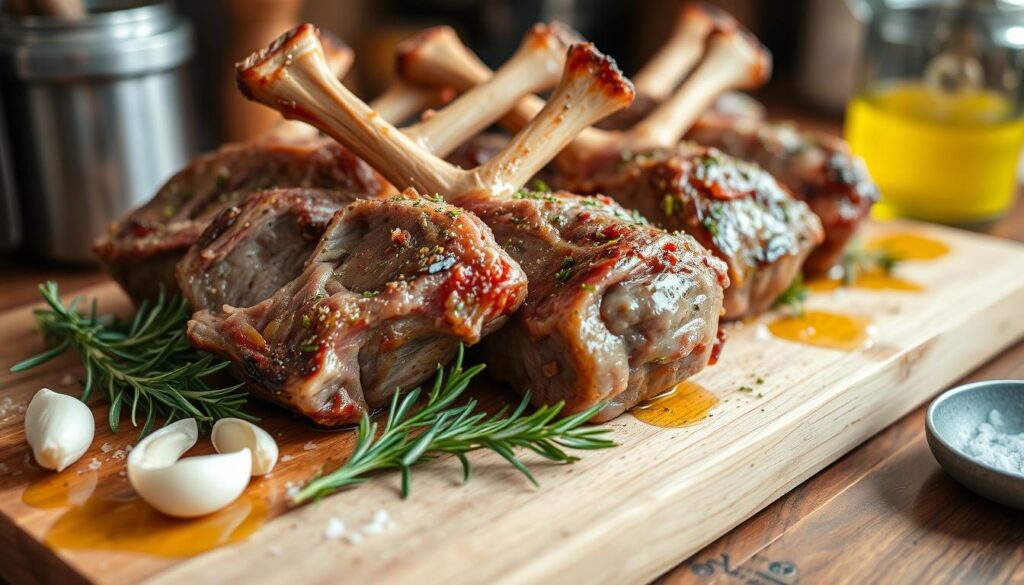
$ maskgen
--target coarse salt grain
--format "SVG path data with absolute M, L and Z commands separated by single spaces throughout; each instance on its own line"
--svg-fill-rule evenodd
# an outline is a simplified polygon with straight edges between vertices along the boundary
M 116 449 L 111 456 L 112 459 L 117 460 L 121 460 L 125 459 L 126 455 L 126 451 L 120 449 Z
M 341 538 L 346 534 L 344 522 L 335 517 L 330 517 L 328 521 L 327 525 L 324 531 L 324 537 L 329 540 L 337 540 Z
M 108 443 L 103 443 L 100 448 L 101 453 L 108 453 L 113 450 L 114 450 L 114 447 Z
M 88 468 L 88 469 L 93 470 L 99 470 L 102 464 L 98 459 L 94 458 L 92 458 L 89 463 Z
M 312 441 L 309 441 L 303 445 L 303 449 L 304 451 L 308 451 L 316 449 L 317 445 Z
M 1015 433 L 1007 429 L 1002 414 L 997 410 L 991 410 L 987 421 L 980 424 L 974 436 L 967 439 L 961 447 L 963 452 L 978 462 L 1012 474 L 1024 475 L 1024 432 Z
M 763 324 L 757 326 L 755 333 L 755 338 L 759 341 L 765 341 L 769 340 L 773 337 L 768 327 Z
M 280 462 L 284 463 L 293 460 L 293 456 L 289 455 L 284 455 L 280 457 Z

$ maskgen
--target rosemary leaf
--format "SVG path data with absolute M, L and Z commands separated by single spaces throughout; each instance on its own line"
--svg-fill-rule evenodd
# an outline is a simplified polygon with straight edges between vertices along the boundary
M 805 313 L 804 304 L 808 295 L 808 291 L 804 283 L 802 274 L 798 274 L 791 283 L 789 287 L 774 301 L 773 306 L 778 307 L 782 306 L 787 307 L 794 316 L 803 316 Z
M 214 357 L 194 349 L 185 337 L 185 324 L 189 315 L 185 300 L 177 296 L 167 299 L 162 291 L 155 304 L 143 303 L 130 322 L 119 321 L 109 316 L 97 316 L 95 299 L 87 316 L 76 310 L 82 299 L 73 299 L 66 307 L 61 300 L 56 283 L 48 282 L 38 287 L 49 308 L 35 311 L 36 320 L 42 333 L 55 347 L 12 366 L 11 371 L 18 372 L 33 368 L 73 348 L 78 355 L 86 372 L 81 399 L 87 401 L 94 389 L 103 393 L 110 406 L 108 425 L 117 432 L 123 413 L 127 414 L 133 426 L 138 427 L 141 419 L 141 432 L 143 436 L 153 429 L 157 417 L 169 422 L 182 418 L 195 417 L 200 424 L 209 424 L 221 418 L 232 417 L 256 420 L 242 410 L 247 395 L 240 385 L 212 388 L 205 379 L 227 367 L 228 362 L 215 362 Z
M 504 409 L 492 415 L 477 410 L 475 399 L 458 406 L 452 406 L 484 366 L 479 364 L 463 371 L 463 351 L 462 347 L 447 374 L 440 367 L 422 409 L 412 410 L 423 392 L 422 387 L 403 393 L 395 392 L 381 434 L 377 435 L 377 426 L 365 413 L 356 432 L 356 444 L 352 455 L 343 465 L 314 479 L 294 496 L 294 503 L 299 504 L 328 495 L 340 489 L 366 481 L 371 472 L 386 469 L 399 469 L 402 474 L 402 498 L 409 496 L 412 466 L 446 454 L 456 455 L 462 466 L 464 483 L 471 479 L 471 465 L 466 453 L 482 449 L 496 452 L 536 485 L 536 479 L 515 453 L 515 449 L 526 449 L 554 462 L 571 463 L 579 459 L 565 451 L 613 448 L 617 443 L 606 437 L 610 429 L 582 426 L 606 405 L 600 404 L 566 418 L 555 420 L 563 407 L 562 403 L 540 407 L 528 415 L 529 395 L 525 396 L 511 413 Z
M 899 256 L 886 249 L 874 250 L 867 250 L 859 245 L 854 245 L 844 252 L 842 260 L 842 286 L 851 286 L 860 275 L 876 271 L 880 271 L 884 275 L 890 275 L 901 260 Z

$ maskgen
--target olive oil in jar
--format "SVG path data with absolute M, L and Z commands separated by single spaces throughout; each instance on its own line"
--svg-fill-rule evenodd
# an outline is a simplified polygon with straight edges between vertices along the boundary
M 854 152 L 863 157 L 882 194 L 882 201 L 875 213 L 881 216 L 903 216 L 954 224 L 980 223 L 998 217 L 1008 209 L 1016 193 L 1018 160 L 1024 135 L 1024 119 L 1017 114 L 1016 109 L 1003 95 L 982 88 L 944 92 L 924 84 L 905 82 L 868 90 L 851 102 L 847 113 L 846 136 Z

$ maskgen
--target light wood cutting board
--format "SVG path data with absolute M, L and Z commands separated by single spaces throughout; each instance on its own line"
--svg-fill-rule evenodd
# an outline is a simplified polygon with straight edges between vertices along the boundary
M 0 552 L 0 575 L 17 582 L 168 583 L 231 582 L 320 583 L 640 583 L 652 578 L 708 543 L 1024 335 L 1024 246 L 952 229 L 908 223 L 867 225 L 866 238 L 892 232 L 915 232 L 944 241 L 952 251 L 938 260 L 901 264 L 898 275 L 925 286 L 920 293 L 853 289 L 813 294 L 807 306 L 871 318 L 871 338 L 864 348 L 851 352 L 812 347 L 764 335 L 771 314 L 733 328 L 720 362 L 695 378 L 720 400 L 706 419 L 684 428 L 658 428 L 627 414 L 608 424 L 620 446 L 613 450 L 584 453 L 582 461 L 570 466 L 543 464 L 527 456 L 541 485 L 537 489 L 491 454 L 476 454 L 474 480 L 461 487 L 458 461 L 444 458 L 415 471 L 410 499 L 399 498 L 397 474 L 384 474 L 365 485 L 299 509 L 288 509 L 283 498 L 288 485 L 344 460 L 351 445 L 351 432 L 320 433 L 277 411 L 256 407 L 287 457 L 269 478 L 253 482 L 245 502 L 267 508 L 270 519 L 246 540 L 190 557 L 172 558 L 115 550 L 88 550 L 103 540 L 85 525 L 75 528 L 87 548 L 56 548 L 44 543 L 91 498 L 130 492 L 121 461 L 111 455 L 137 439 L 129 427 L 114 437 L 105 427 L 106 410 L 97 407 L 97 438 L 89 454 L 61 475 L 45 472 L 27 464 L 20 405 L 42 386 L 73 393 L 65 374 L 81 374 L 70 356 L 18 375 L 6 372 L 10 365 L 42 349 L 27 306 L 0 315 L 0 399 L 12 398 L 0 420 Z M 394 525 L 355 544 L 326 536 L 328 525 L 364 526 L 378 510 L 386 510 Z M 127 301 L 112 283 L 85 292 L 100 297 L 103 311 L 127 311 Z M 508 396 L 507 391 L 484 379 L 474 391 L 488 403 Z M 26 505 L 26 489 L 68 496 L 45 505 Z M 739 389 L 761 378 L 755 392 Z

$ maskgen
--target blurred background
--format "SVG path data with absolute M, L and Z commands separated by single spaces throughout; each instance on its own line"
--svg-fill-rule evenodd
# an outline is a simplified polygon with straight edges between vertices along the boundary
M 162 183 L 196 154 L 223 143 L 255 138 L 277 119 L 277 113 L 244 100 L 234 87 L 233 64 L 298 22 L 312 22 L 353 46 L 357 62 L 344 81 L 363 97 L 372 98 L 390 83 L 396 44 L 429 26 L 448 23 L 492 67 L 509 57 L 531 23 L 556 19 L 567 23 L 616 59 L 628 75 L 634 73 L 667 38 L 682 2 L 678 0 L 382 0 L 181 0 L 177 3 L 134 0 L 6 0 L 0 30 L 0 95 L 4 110 L 0 146 L 0 255 L 22 258 L 39 258 L 67 265 L 91 263 L 87 244 L 114 216 L 149 199 Z M 774 76 L 753 94 L 772 118 L 794 119 L 801 128 L 847 137 L 879 183 L 885 203 L 875 215 L 899 215 L 970 227 L 991 227 L 1017 204 L 1019 150 L 1024 137 L 1021 115 L 1024 31 L 1020 0 L 711 0 L 756 34 L 774 55 Z

